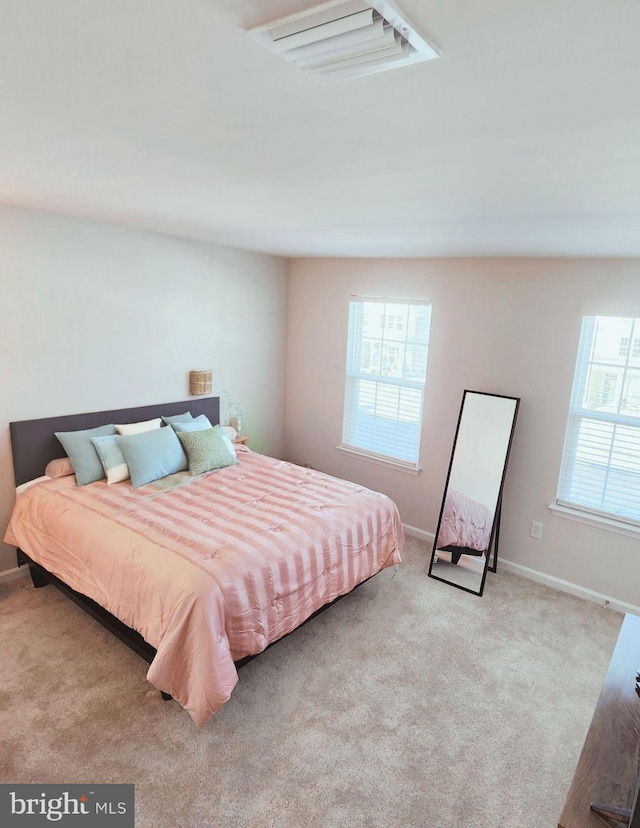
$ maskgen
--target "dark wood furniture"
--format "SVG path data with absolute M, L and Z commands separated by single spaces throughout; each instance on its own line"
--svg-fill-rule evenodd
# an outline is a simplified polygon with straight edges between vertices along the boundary
M 640 669 L 640 617 L 626 614 L 605 680 L 565 804 L 558 823 L 559 828 L 603 828 L 607 825 L 627 825 L 637 828 L 640 824 L 640 807 L 638 803 L 638 792 L 640 737 L 640 698 L 636 689 L 637 676 Z M 590 807 L 603 805 L 602 816 Z M 604 818 L 604 806 L 609 809 L 610 817 Z

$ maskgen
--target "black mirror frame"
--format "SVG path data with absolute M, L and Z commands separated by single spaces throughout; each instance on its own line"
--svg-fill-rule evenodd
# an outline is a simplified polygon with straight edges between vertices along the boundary
M 497 572 L 497 561 L 498 553 L 497 540 L 500 522 L 503 489 L 513 440 L 520 402 L 520 398 L 506 395 L 464 389 L 447 475 L 438 521 L 434 538 L 428 574 L 429 577 L 475 595 L 482 596 L 484 589 L 489 562 L 493 554 L 492 572 Z M 485 557 L 485 562 L 479 591 L 474 590 L 433 574 L 433 570 L 437 541 L 440 531 L 454 458 L 461 423 L 467 394 L 471 394 L 513 400 L 515 404 L 510 434 L 504 461 L 490 536 L 489 544 Z

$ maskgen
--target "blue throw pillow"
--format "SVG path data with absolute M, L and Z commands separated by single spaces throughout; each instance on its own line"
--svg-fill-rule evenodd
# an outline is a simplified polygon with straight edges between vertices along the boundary
M 55 435 L 61 443 L 74 468 L 77 484 L 81 486 L 105 478 L 105 473 L 100 458 L 90 439 L 96 437 L 114 435 L 116 431 L 114 424 L 110 424 L 95 428 L 70 432 L 55 432 Z
M 186 470 L 188 466 L 187 458 L 179 440 L 172 428 L 161 428 L 137 434 L 118 436 L 117 440 L 129 469 L 133 487 L 139 487 L 148 483 L 179 471 Z
M 199 431 L 212 428 L 212 425 L 207 417 L 203 414 L 195 418 L 193 418 L 191 422 L 175 422 L 171 424 L 176 433 Z
M 167 416 L 162 416 L 162 419 L 165 425 L 171 425 L 172 423 L 189 422 L 193 421 L 194 418 L 192 417 L 191 413 L 187 411 L 182 414 Z

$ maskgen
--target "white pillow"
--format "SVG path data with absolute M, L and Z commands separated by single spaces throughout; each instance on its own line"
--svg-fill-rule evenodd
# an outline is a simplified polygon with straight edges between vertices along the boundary
M 107 435 L 107 438 L 92 438 L 91 441 L 100 459 L 106 475 L 108 485 L 109 485 L 129 479 L 130 475 L 129 469 L 118 443 L 118 435 Z
M 153 430 L 162 427 L 162 418 L 160 417 L 151 420 L 134 423 L 115 425 L 117 433 L 121 435 L 128 435 L 141 433 Z

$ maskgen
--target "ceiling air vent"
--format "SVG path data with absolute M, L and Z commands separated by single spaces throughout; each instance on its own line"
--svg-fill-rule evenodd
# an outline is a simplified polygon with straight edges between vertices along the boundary
M 439 57 L 439 50 L 419 35 L 390 0 L 332 0 L 311 9 L 251 30 L 250 34 L 288 62 L 324 81 L 342 80 L 421 62 Z

